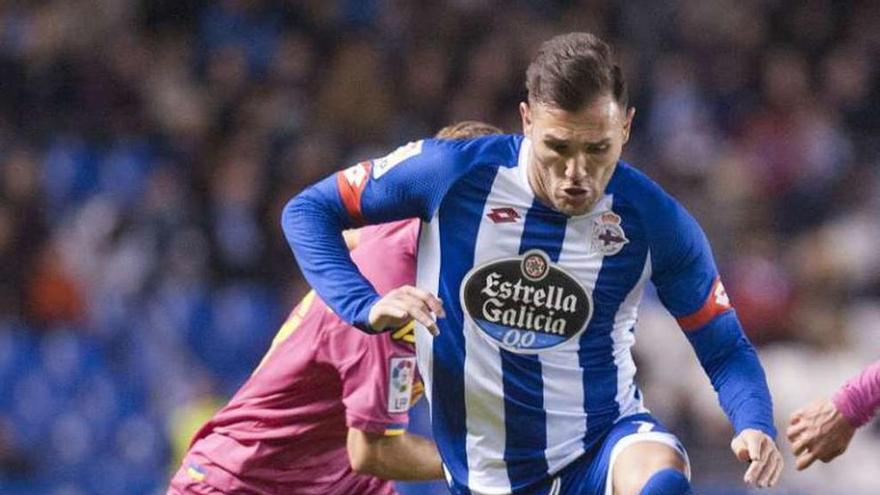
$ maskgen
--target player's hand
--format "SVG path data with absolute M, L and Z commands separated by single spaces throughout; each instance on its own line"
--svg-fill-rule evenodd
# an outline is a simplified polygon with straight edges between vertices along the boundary
M 390 328 L 398 328 L 414 320 L 423 325 L 434 337 L 440 333 L 436 323 L 436 319 L 445 317 L 442 301 L 432 294 L 412 286 L 403 286 L 391 291 L 374 304 L 369 313 L 369 322 L 372 329 L 378 333 Z
M 855 432 L 855 428 L 841 414 L 830 400 L 825 399 L 814 403 L 805 408 L 795 411 L 790 418 L 790 425 L 787 429 L 786 434 L 796 458 L 796 469 L 801 470 L 806 469 L 817 459 L 827 463 L 844 452 L 847 448 Z
M 738 459 L 744 462 L 751 462 L 744 476 L 744 481 L 748 484 L 764 488 L 774 486 L 778 481 L 783 468 L 783 458 L 773 439 L 765 433 L 755 429 L 745 429 L 731 441 L 731 448 Z

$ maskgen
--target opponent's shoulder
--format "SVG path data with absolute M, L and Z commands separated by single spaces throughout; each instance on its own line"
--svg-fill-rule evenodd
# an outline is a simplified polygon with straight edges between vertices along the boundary
M 393 289 L 402 285 L 411 285 L 415 283 L 415 274 L 417 242 L 420 225 L 419 219 L 408 219 L 363 228 L 358 247 L 352 251 L 352 258 L 362 273 L 380 294 L 384 294 Z
M 323 333 L 324 338 L 319 345 L 322 347 L 322 353 L 333 366 L 341 370 L 349 370 L 353 368 L 368 367 L 394 356 L 415 356 L 414 339 L 410 341 L 410 329 L 406 327 L 396 330 L 374 335 L 364 333 L 340 320 L 339 324 L 326 326 Z
M 366 226 L 361 228 L 360 233 L 359 246 L 371 243 L 383 243 L 387 245 L 391 244 L 395 245 L 399 243 L 412 241 L 417 238 L 419 229 L 419 220 L 415 218 L 401 220 Z

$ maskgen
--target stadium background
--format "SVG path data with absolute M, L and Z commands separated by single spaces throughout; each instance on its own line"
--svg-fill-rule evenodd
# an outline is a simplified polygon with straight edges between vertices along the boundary
M 516 104 L 523 96 L 523 71 L 538 42 L 560 32 L 588 29 L 609 39 L 618 49 L 638 111 L 633 138 L 624 156 L 661 182 L 693 211 L 708 232 L 733 301 L 768 370 L 780 428 L 793 408 L 831 392 L 847 377 L 880 355 L 880 3 L 875 1 L 779 0 L 494 1 L 316 0 L 281 2 L 246 0 L 8 0 L 0 1 L 0 494 L 162 494 L 177 449 L 200 420 L 239 386 L 262 355 L 281 320 L 306 289 L 279 228 L 279 209 L 294 192 L 330 172 L 462 119 L 482 119 L 519 132 Z M 728 450 L 729 428 L 684 338 L 653 297 L 647 299 L 639 331 L 640 378 L 649 404 L 689 447 L 699 494 L 742 494 L 742 470 Z M 794 476 L 790 461 L 781 486 L 767 494 L 880 494 L 880 429 L 876 421 L 860 433 L 843 459 Z M 407 485 L 404 493 L 446 493 L 435 485 Z M 424 407 L 413 422 L 425 432 Z

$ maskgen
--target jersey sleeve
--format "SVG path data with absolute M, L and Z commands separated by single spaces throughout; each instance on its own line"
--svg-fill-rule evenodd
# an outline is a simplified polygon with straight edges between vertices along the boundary
M 846 382 L 834 395 L 832 399 L 835 406 L 850 423 L 854 427 L 858 428 L 868 423 L 876 414 L 880 406 L 880 360 L 868 367 L 859 374 Z
M 332 309 L 346 321 L 365 331 L 370 331 L 368 319 L 369 310 L 379 297 L 374 287 L 359 273 L 346 250 L 341 231 L 347 228 L 417 217 L 424 219 L 431 218 L 450 187 L 474 166 L 495 160 L 511 141 L 489 137 L 466 141 L 422 140 L 403 146 L 385 157 L 360 163 L 326 178 L 303 191 L 288 203 L 282 215 L 283 230 L 305 277 Z
M 401 434 L 407 429 L 409 418 L 408 413 L 416 384 L 416 359 L 411 348 L 395 344 L 390 333 L 377 336 L 370 336 L 339 328 L 327 333 L 327 350 L 330 361 L 337 370 L 342 384 L 342 401 L 345 407 L 346 426 L 370 433 L 390 435 Z
M 663 193 L 651 211 L 661 213 L 652 216 L 648 223 L 653 271 L 652 280 L 656 286 L 660 300 L 677 320 L 718 394 L 722 408 L 730 419 L 736 433 L 748 428 L 758 429 L 775 438 L 776 431 L 773 421 L 772 403 L 764 372 L 754 348 L 744 333 L 722 284 L 707 238 L 694 218 L 672 198 Z
M 352 258 L 360 271 L 373 285 L 379 294 L 383 295 L 399 286 L 415 284 L 417 238 L 420 226 L 419 220 L 414 219 L 368 226 L 361 229 L 359 244 L 351 253 Z M 375 261 L 381 259 L 381 264 Z

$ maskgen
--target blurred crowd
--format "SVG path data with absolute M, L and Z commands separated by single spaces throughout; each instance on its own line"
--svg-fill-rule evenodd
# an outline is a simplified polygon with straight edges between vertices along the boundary
M 752 340 L 761 347 L 782 424 L 793 407 L 831 392 L 844 378 L 880 355 L 880 39 L 880 3 L 870 0 L 503 1 L 499 0 L 0 0 L 0 493 L 79 494 L 159 493 L 191 427 L 244 381 L 268 345 L 277 326 L 305 288 L 279 227 L 280 208 L 297 190 L 337 169 L 387 151 L 462 118 L 484 120 L 519 133 L 518 102 L 525 96 L 523 72 L 540 41 L 564 31 L 589 30 L 612 42 L 621 60 L 637 112 L 634 135 L 624 155 L 684 202 L 707 230 L 729 293 Z M 685 340 L 654 300 L 648 300 L 639 330 L 645 340 L 637 349 L 648 404 L 682 437 L 691 450 L 699 493 L 736 493 L 740 473 L 727 449 L 728 428 Z M 880 436 L 875 428 L 857 438 L 851 457 L 785 482 L 777 493 L 880 493 L 880 476 L 854 468 L 859 462 L 880 465 Z M 434 485 L 411 493 L 442 493 Z

